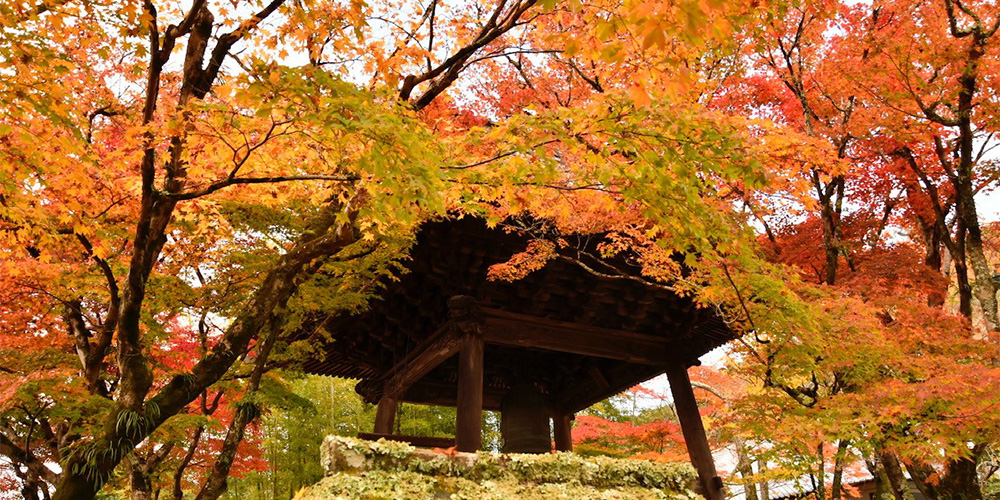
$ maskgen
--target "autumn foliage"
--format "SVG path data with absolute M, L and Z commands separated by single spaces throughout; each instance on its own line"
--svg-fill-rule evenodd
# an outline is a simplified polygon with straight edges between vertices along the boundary
M 862 463 L 898 493 L 907 474 L 930 499 L 982 498 L 983 465 L 1000 436 L 996 239 L 976 205 L 995 185 L 999 9 L 993 0 L 899 0 L 870 2 L 564 1 L 374 2 L 268 2 L 59 0 L 42 2 L 0 1 L 0 455 L 1 481 L 27 498 L 85 499 L 116 488 L 138 497 L 221 497 L 229 476 L 261 468 L 256 431 L 261 416 L 294 400 L 284 381 L 329 335 L 302 329 L 315 317 L 363 308 L 384 281 L 397 274 L 418 226 L 428 219 L 473 215 L 535 237 L 523 253 L 494 268 L 494 279 L 517 279 L 555 258 L 572 262 L 609 279 L 641 279 L 718 310 L 741 336 L 730 350 L 730 364 L 704 409 L 718 445 L 733 443 L 745 460 L 818 480 L 816 497 L 843 498 L 842 472 Z M 673 459 L 683 455 L 675 426 L 666 419 L 636 425 L 580 416 L 578 440 L 617 454 Z M 742 466 L 733 476 L 749 488 L 773 476 Z M 630 273 L 601 263 L 626 262 Z

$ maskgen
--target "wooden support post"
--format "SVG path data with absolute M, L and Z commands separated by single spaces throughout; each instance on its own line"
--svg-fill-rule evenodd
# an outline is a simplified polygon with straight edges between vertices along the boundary
M 463 452 L 474 452 L 481 449 L 484 370 L 484 354 L 483 321 L 480 308 L 476 300 L 469 296 L 454 296 L 448 299 L 449 316 L 452 324 L 457 331 L 461 333 L 457 395 L 456 436 L 456 450 Z
M 379 401 L 375 419 L 374 434 L 391 434 L 393 431 L 394 420 L 397 407 L 397 400 L 390 397 L 382 397 Z
M 553 424 L 555 447 L 557 451 L 571 452 L 573 448 L 571 429 L 571 424 L 574 417 L 572 414 L 559 414 L 553 417 Z
M 685 443 L 691 460 L 698 473 L 702 495 L 711 500 L 723 500 L 723 483 L 717 473 L 703 424 L 686 367 L 681 364 L 669 367 L 666 372 L 671 390 L 677 415 L 680 422 Z
M 460 352 L 457 401 L 456 444 L 456 450 L 463 452 L 475 452 L 481 448 L 483 393 L 483 377 L 484 343 L 482 338 L 471 334 L 465 334 L 463 338 Z

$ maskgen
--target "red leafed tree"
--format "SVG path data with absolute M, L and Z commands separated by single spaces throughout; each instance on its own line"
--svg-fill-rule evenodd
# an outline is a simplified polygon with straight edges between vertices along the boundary
M 163 498 L 181 499 L 187 491 L 210 491 L 221 456 L 232 453 L 230 469 L 237 476 L 266 469 L 267 464 L 259 445 L 260 437 L 255 424 L 260 415 L 252 415 L 245 422 L 243 435 L 238 443 L 227 445 L 226 440 L 234 428 L 242 423 L 240 412 L 246 412 L 245 395 L 257 388 L 250 387 L 242 374 L 236 374 L 233 378 L 223 381 L 213 390 L 204 392 L 172 421 L 159 429 L 137 447 L 127 465 L 128 487 L 132 500 Z M 183 373 L 191 368 L 218 334 L 213 334 L 206 318 L 196 325 L 190 325 L 186 320 L 175 318 L 165 322 L 168 335 L 164 341 L 151 351 L 155 366 L 169 373 Z
M 616 416 L 601 416 L 590 414 L 582 414 L 577 417 L 572 432 L 573 440 L 577 450 L 589 453 L 598 453 L 669 462 L 685 460 L 687 456 L 680 427 L 676 420 L 667 407 L 663 406 L 663 397 L 654 391 L 644 386 L 635 386 L 613 404 L 627 406 L 629 401 L 639 397 L 647 401 L 642 406 L 651 402 L 660 404 L 649 408 L 643 408 L 639 406 L 629 411 L 624 411 Z

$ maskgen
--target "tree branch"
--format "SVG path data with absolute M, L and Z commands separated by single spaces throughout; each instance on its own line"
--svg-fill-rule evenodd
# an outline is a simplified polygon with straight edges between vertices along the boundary
M 170 193 L 163 195 L 175 200 L 190 200 L 204 196 L 229 186 L 244 184 L 262 184 L 312 180 L 342 182 L 354 182 L 361 179 L 356 176 L 318 175 L 301 175 L 297 176 L 278 176 L 254 178 L 231 178 L 220 181 L 198 190 L 182 193 L 172 194 Z

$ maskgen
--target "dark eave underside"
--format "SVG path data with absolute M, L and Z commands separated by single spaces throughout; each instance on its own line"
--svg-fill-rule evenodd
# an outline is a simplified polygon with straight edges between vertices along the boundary
M 449 324 L 448 298 L 455 296 L 473 296 L 486 312 L 485 408 L 492 408 L 507 387 L 524 379 L 539 382 L 547 389 L 552 406 L 575 411 L 661 373 L 666 365 L 692 363 L 697 357 L 733 338 L 733 334 L 712 310 L 696 307 L 690 299 L 679 297 L 668 290 L 629 280 L 597 277 L 573 263 L 557 260 L 515 282 L 487 280 L 489 266 L 506 261 L 514 254 L 524 250 L 528 240 L 523 236 L 489 228 L 479 219 L 469 218 L 425 224 L 410 255 L 409 273 L 387 286 L 381 300 L 373 301 L 370 310 L 359 315 L 330 318 L 323 325 L 335 340 L 325 346 L 325 356 L 306 361 L 305 367 L 308 372 L 363 380 L 358 389 L 370 401 L 380 397 L 384 383 L 405 359 L 412 359 L 433 334 Z M 452 356 L 425 374 L 400 397 L 404 400 L 423 403 L 454 405 L 458 362 Z

